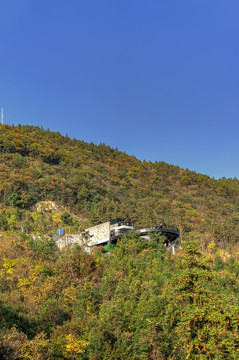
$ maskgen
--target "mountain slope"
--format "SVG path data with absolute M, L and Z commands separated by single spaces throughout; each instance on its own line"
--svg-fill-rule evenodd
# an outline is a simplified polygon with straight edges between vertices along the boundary
M 73 218 L 87 219 L 86 223 L 80 220 L 79 224 L 90 226 L 117 217 L 123 218 L 135 225 L 150 225 L 162 223 L 179 227 L 183 238 L 194 237 L 200 234 L 202 246 L 206 245 L 214 240 L 224 246 L 238 241 L 239 219 L 239 181 L 235 179 L 224 179 L 216 180 L 209 177 L 162 162 L 141 162 L 135 158 L 103 144 L 98 145 L 90 144 L 57 133 L 31 126 L 14 126 L 0 125 L 0 132 L 0 227 L 2 231 L 13 229 L 20 229 L 26 232 L 34 232 L 39 231 L 39 221 L 43 222 L 42 231 L 53 231 L 63 221 L 60 216 L 62 212 L 66 210 L 71 213 Z M 35 204 L 45 200 L 50 200 L 56 203 L 58 210 L 47 215 L 42 212 L 36 214 Z M 75 220 L 74 224 L 76 229 L 78 224 Z

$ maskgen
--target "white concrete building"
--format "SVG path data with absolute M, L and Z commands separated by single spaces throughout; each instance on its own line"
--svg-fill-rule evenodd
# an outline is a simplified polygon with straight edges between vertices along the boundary
M 108 243 L 114 243 L 125 233 L 129 233 L 127 232 L 133 231 L 133 227 L 126 223 L 122 220 L 120 219 L 114 219 L 87 229 L 85 231 L 86 235 L 85 236 L 85 245 L 90 248 L 90 247 L 100 245 L 104 245 Z

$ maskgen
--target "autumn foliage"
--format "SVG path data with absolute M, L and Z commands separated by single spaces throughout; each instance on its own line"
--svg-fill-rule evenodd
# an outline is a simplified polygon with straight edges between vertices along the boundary
M 239 337 L 238 277 L 239 273 L 238 248 L 239 220 L 238 179 L 216 179 L 161 162 L 142 162 L 104 144 L 94 145 L 52 132 L 31 126 L 0 126 L 0 342 L 0 359 L 54 360 L 63 359 L 107 360 L 113 359 L 151 360 L 238 359 Z M 59 250 L 51 236 L 59 227 L 70 233 L 79 232 L 90 226 L 119 216 L 136 225 L 151 225 L 162 223 L 180 228 L 181 240 L 176 255 L 172 255 L 161 243 L 154 240 L 147 242 L 138 238 L 136 233 L 126 236 L 119 241 L 115 250 L 107 254 L 99 249 L 89 254 L 77 246 Z
M 222 179 L 216 180 L 204 175 L 161 162 L 142 162 L 104 144 L 96 145 L 64 136 L 58 133 L 31 126 L 16 126 L 0 125 L 0 231 L 21 231 L 27 234 L 32 233 L 43 234 L 55 232 L 58 227 L 66 226 L 69 231 L 76 232 L 80 227 L 85 228 L 118 217 L 137 225 L 151 225 L 164 223 L 168 226 L 177 226 L 184 238 L 191 239 L 200 234 L 201 249 L 205 250 L 212 241 L 224 249 L 237 243 L 239 231 L 239 181 L 235 179 Z M 52 201 L 57 207 L 51 211 L 44 211 L 44 206 L 39 210 L 40 205 Z
M 171 254 L 157 241 L 147 242 L 132 235 L 123 238 L 110 256 L 102 252 L 87 254 L 81 249 L 77 247 L 60 252 L 56 249 L 49 250 L 48 254 L 36 254 L 29 247 L 29 239 L 16 237 L 7 238 L 1 243 L 0 290 L 0 310 L 1 314 L 0 331 L 0 355 L 2 359 L 137 359 L 169 359 L 173 360 L 196 359 L 238 359 L 239 340 L 238 333 L 239 322 L 238 285 L 239 262 L 235 259 L 226 261 L 221 260 L 223 267 L 220 271 L 216 270 L 218 261 L 215 257 L 202 255 L 195 242 L 189 242 L 175 255 Z

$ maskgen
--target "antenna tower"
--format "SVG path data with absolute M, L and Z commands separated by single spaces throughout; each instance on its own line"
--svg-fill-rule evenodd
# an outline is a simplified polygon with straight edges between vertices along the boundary
M 1 108 L 1 123 L 3 126 L 3 108 Z

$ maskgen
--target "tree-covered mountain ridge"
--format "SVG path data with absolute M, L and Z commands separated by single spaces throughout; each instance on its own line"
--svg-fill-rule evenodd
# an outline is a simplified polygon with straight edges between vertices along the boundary
M 0 126 L 0 236 L 0 285 L 0 358 L 8 360 L 152 360 L 239 359 L 239 265 L 237 247 L 239 215 L 238 206 L 238 179 L 216 179 L 161 162 L 142 162 L 104 144 L 94 145 L 32 126 Z M 84 228 L 119 216 L 136 225 L 152 225 L 162 223 L 180 228 L 182 242 L 179 250 L 174 256 L 157 241 L 157 236 L 149 241 L 142 240 L 137 233 L 130 233 L 123 236 L 114 250 L 106 254 L 99 247 L 88 253 L 78 245 L 60 250 L 52 238 L 44 235 L 54 233 L 61 225 L 68 232 L 79 232 L 79 225 Z M 43 236 L 31 236 L 34 232 Z
M 214 241 L 224 247 L 236 243 L 239 238 L 238 232 L 239 228 L 239 182 L 236 178 L 216 180 L 204 175 L 163 162 L 150 162 L 142 161 L 103 144 L 97 145 L 63 136 L 58 132 L 54 132 L 37 127 L 21 125 L 16 126 L 0 125 L 0 201 L 1 205 L 0 220 L 1 231 L 15 230 L 20 229 L 27 233 L 36 232 L 46 233 L 54 231 L 64 220 L 62 214 L 71 213 L 71 220 L 68 224 L 75 232 L 80 224 L 84 227 L 94 225 L 118 217 L 122 218 L 136 225 L 151 225 L 164 223 L 168 226 L 177 226 L 181 233 L 181 237 L 185 239 L 199 236 L 202 247 L 206 247 Z M 36 205 L 45 201 L 51 201 L 57 204 L 56 209 L 48 213 L 36 210 Z

